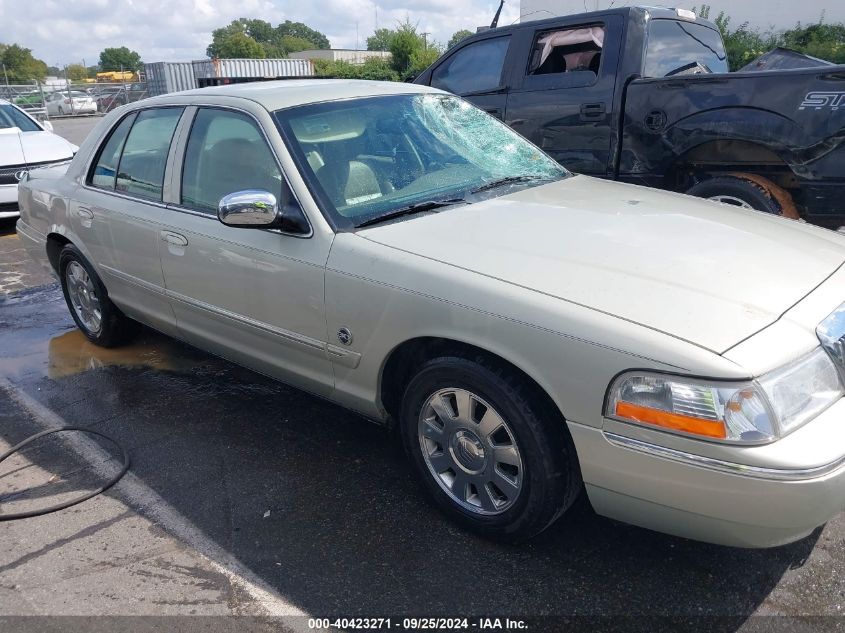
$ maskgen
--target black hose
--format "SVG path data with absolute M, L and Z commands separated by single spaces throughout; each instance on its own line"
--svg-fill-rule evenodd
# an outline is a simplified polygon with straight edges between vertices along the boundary
M 130 459 L 128 453 L 112 438 L 98 431 L 83 427 L 65 426 L 40 432 L 22 441 L 0 456 L 0 463 L 23 448 L 47 435 L 61 432 L 76 431 L 96 435 L 110 442 L 119 448 L 123 455 L 123 464 L 121 470 L 111 479 L 97 489 L 75 499 L 32 511 L 9 514 L 0 514 L 0 521 L 16 520 L 40 516 L 62 510 L 81 503 L 98 495 L 107 490 L 120 480 L 128 470 L 130 465 Z

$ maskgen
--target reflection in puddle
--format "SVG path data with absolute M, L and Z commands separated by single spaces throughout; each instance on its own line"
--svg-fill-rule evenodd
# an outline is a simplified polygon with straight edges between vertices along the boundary
M 50 339 L 48 350 L 48 376 L 54 379 L 108 366 L 115 366 L 131 368 L 146 367 L 162 371 L 189 371 L 198 364 L 198 360 L 190 356 L 188 350 L 171 339 L 152 333 L 147 333 L 132 344 L 116 348 L 102 348 L 93 344 L 78 330 L 73 330 Z

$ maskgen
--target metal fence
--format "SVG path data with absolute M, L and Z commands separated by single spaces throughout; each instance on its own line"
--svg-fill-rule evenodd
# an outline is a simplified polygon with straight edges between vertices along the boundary
M 47 118 L 61 116 L 89 116 L 103 114 L 119 106 L 145 98 L 149 96 L 147 84 L 142 82 L 102 83 L 70 82 L 60 82 L 46 83 L 37 82 L 25 85 L 16 85 L 0 84 L 0 99 L 5 99 L 38 118 Z

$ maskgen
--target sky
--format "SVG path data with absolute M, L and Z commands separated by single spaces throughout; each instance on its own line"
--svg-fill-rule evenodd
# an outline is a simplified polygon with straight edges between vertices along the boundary
M 275 25 L 287 19 L 303 23 L 326 34 L 334 48 L 354 48 L 356 44 L 356 21 L 359 47 L 366 48 L 366 39 L 374 30 L 377 16 L 379 27 L 392 27 L 407 17 L 435 40 L 445 44 L 455 31 L 490 23 L 499 0 L 378 0 L 169 0 L 0 0 L 0 42 L 8 44 L 16 43 L 32 50 L 34 55 L 51 66 L 77 63 L 96 64 L 101 50 L 107 47 L 126 46 L 140 53 L 145 62 L 168 61 L 187 61 L 203 58 L 213 30 L 241 17 L 265 19 Z M 509 24 L 519 18 L 519 0 L 510 0 L 503 10 L 500 24 Z

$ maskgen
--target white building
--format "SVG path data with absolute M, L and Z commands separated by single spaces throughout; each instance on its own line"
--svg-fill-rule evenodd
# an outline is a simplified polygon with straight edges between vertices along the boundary
M 386 59 L 390 57 L 390 52 L 348 49 L 315 49 L 291 53 L 289 54 L 289 58 L 314 60 L 319 59 L 324 59 L 332 61 L 344 61 L 353 64 L 363 64 L 368 58 L 379 58 Z
M 795 0 L 744 0 L 740 2 L 728 0 L 680 0 L 674 6 L 687 9 L 704 5 L 711 5 L 710 20 L 714 19 L 723 11 L 731 17 L 731 26 L 736 27 L 746 22 L 762 31 L 771 30 L 783 30 L 795 26 L 799 21 L 804 24 L 816 23 L 823 17 L 825 22 L 845 22 L 845 0 L 803 0 L 799 3 Z M 521 0 L 520 9 L 521 21 L 534 20 L 607 8 L 611 4 L 611 0 Z M 632 2 L 623 0 L 612 2 L 613 7 L 639 5 L 673 6 L 656 2 Z

